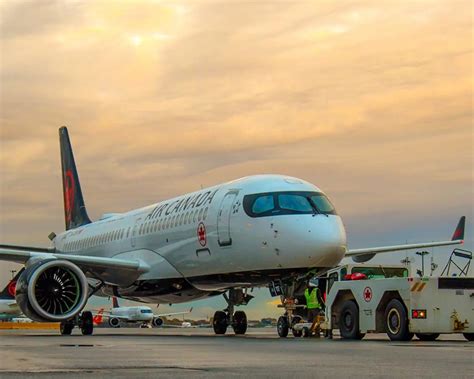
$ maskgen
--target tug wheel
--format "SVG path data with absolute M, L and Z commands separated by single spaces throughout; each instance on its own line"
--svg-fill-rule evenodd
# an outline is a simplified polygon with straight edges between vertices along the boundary
M 288 318 L 285 316 L 280 316 L 277 322 L 277 330 L 279 337 L 283 338 L 287 337 L 289 330 Z
M 341 337 L 345 339 L 353 339 L 358 340 L 362 339 L 365 335 L 364 333 L 360 333 L 359 328 L 359 310 L 357 304 L 352 300 L 348 300 L 343 303 L 342 309 L 340 315 L 339 326 Z
M 413 338 L 414 334 L 409 332 L 408 316 L 407 312 L 403 304 L 397 299 L 392 299 L 387 306 L 385 313 L 385 324 L 386 332 L 389 337 L 392 341 L 409 341 Z

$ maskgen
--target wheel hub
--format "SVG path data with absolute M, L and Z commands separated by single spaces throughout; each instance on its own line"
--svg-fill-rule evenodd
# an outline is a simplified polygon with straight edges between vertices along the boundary
M 387 323 L 389 331 L 393 334 L 397 334 L 400 330 L 400 326 L 401 324 L 400 320 L 401 318 L 399 312 L 395 309 L 391 309 L 388 314 L 387 317 L 388 321 Z
M 344 326 L 348 329 L 352 329 L 353 323 L 353 319 L 350 313 L 348 312 L 346 312 L 343 317 Z

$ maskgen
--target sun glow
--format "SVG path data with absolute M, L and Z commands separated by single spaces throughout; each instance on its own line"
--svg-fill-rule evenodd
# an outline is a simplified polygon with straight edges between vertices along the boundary
M 143 40 L 143 38 L 139 35 L 133 35 L 130 39 L 131 43 L 135 46 L 140 46 L 142 44 Z

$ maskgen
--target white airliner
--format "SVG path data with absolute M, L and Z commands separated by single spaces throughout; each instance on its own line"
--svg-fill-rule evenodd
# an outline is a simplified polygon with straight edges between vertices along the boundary
M 252 297 L 246 290 L 255 287 L 278 288 L 284 305 L 295 296 L 295 291 L 310 277 L 337 265 L 345 257 L 352 257 L 359 262 L 368 260 L 378 253 L 426 247 L 459 244 L 463 242 L 465 217 L 461 218 L 452 240 L 351 250 L 347 248 L 345 230 L 341 218 L 323 191 L 314 185 L 303 180 L 282 175 L 259 175 L 247 177 L 180 196 L 125 213 L 107 214 L 93 222 L 89 219 L 84 202 L 67 130 L 64 126 L 59 131 L 60 138 L 66 231 L 56 235 L 51 233 L 52 248 L 0 245 L 0 259 L 25 264 L 26 269 L 18 280 L 16 299 L 21 310 L 30 318 L 39 321 L 60 321 L 62 334 L 69 334 L 75 325 L 79 325 L 83 334 L 91 334 L 93 330 L 92 313 L 82 311 L 90 295 L 113 296 L 148 303 L 180 303 L 223 294 L 229 306 L 214 313 L 213 327 L 216 334 L 224 334 L 230 325 L 236 334 L 245 334 L 247 327 L 247 317 L 244 311 L 234 311 L 234 307 L 247 304 Z
M 140 323 L 140 327 L 145 328 L 151 328 L 152 326 L 159 327 L 163 325 L 164 323 L 163 317 L 178 315 L 183 315 L 192 312 L 192 308 L 187 311 L 169 313 L 155 314 L 149 306 L 134 306 L 124 307 L 119 306 L 117 298 L 112 297 L 113 307 L 108 311 L 101 309 L 98 315 L 95 315 L 96 319 L 102 321 L 102 318 L 107 318 L 110 326 L 115 328 L 120 327 L 121 323 Z

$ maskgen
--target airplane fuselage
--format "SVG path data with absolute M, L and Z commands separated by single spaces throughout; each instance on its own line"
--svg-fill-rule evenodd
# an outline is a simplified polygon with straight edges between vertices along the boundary
M 105 216 L 98 221 L 67 231 L 57 236 L 54 241 L 56 251 L 67 254 L 142 260 L 150 266 L 150 270 L 131 283 L 127 283 L 127 278 L 117 278 L 113 270 L 104 269 L 100 277 L 107 282 L 124 282 L 124 286 L 105 286 L 102 295 L 114 295 L 144 302 L 163 303 L 178 303 L 220 293 L 230 287 L 250 287 L 266 285 L 271 281 L 304 273 L 313 268 L 319 269 L 333 267 L 339 263 L 346 251 L 346 235 L 342 221 L 319 188 L 300 179 L 276 175 L 259 175 L 244 178 L 177 197 L 126 213 Z
M 149 322 L 153 321 L 154 315 L 150 307 L 144 306 L 135 306 L 133 307 L 126 307 L 112 308 L 110 312 L 110 317 L 120 317 L 121 320 L 127 322 Z

